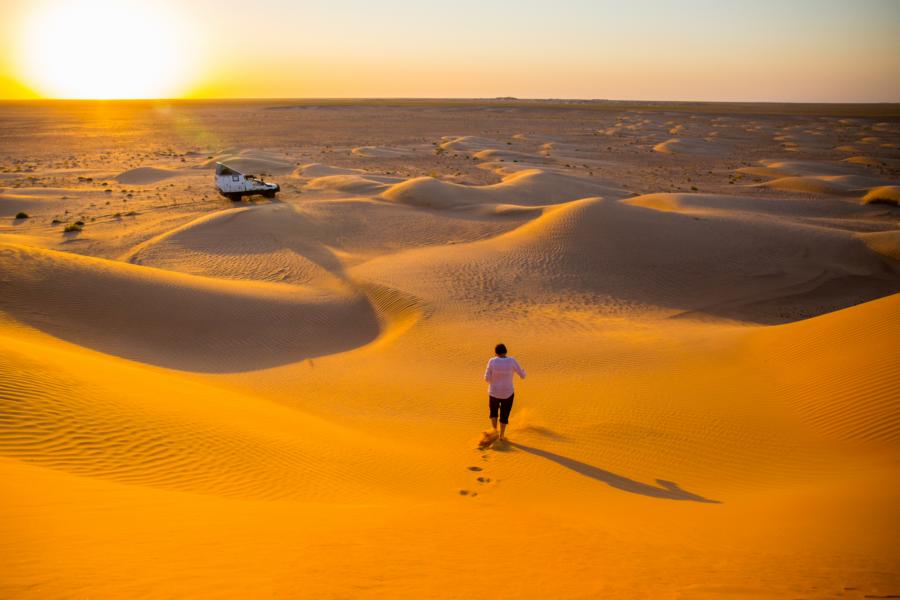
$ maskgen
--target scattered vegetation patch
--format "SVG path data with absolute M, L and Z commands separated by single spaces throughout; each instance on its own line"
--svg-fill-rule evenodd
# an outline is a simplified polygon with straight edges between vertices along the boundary
M 19 212 L 15 215 L 15 219 L 28 219 L 29 217 L 28 213 L 23 212 Z
M 64 233 L 82 232 L 83 228 L 83 222 L 79 221 L 77 222 L 68 224 L 63 228 Z

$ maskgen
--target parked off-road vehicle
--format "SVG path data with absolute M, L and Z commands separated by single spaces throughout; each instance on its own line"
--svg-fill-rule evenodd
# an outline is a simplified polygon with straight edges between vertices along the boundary
M 215 181 L 218 192 L 227 198 L 239 202 L 243 196 L 258 195 L 273 199 L 280 188 L 279 184 L 265 182 L 260 178 L 253 175 L 245 175 L 228 166 L 221 163 L 216 163 Z

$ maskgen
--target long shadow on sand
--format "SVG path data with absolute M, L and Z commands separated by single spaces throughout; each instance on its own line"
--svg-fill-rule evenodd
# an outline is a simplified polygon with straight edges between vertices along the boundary
M 656 498 L 707 503 L 720 504 L 720 501 L 709 499 L 683 490 L 676 483 L 663 480 L 656 480 L 659 487 L 635 481 L 577 460 L 537 448 L 524 445 L 519 443 L 509 442 L 509 445 L 528 453 L 536 455 L 561 465 L 580 474 L 605 483 L 612 487 L 628 492 Z

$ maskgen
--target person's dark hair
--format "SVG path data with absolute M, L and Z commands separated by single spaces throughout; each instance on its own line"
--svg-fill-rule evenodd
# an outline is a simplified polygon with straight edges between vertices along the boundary
M 498 355 L 503 355 L 507 354 L 507 349 L 505 345 L 506 344 L 500 343 L 495 346 L 495 353 Z

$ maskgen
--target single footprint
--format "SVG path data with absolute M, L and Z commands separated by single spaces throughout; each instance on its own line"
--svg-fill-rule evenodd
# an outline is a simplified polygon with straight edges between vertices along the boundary
M 459 489 L 459 494 L 463 496 L 468 496 L 473 497 L 478 495 L 478 493 L 473 491 L 470 491 L 465 489 L 461 489 L 460 491 Z
M 490 478 L 484 477 L 478 477 L 477 480 L 480 483 L 488 483 L 492 480 Z
M 469 470 L 474 472 L 478 472 L 484 470 L 480 467 L 476 466 L 469 466 L 468 468 Z

